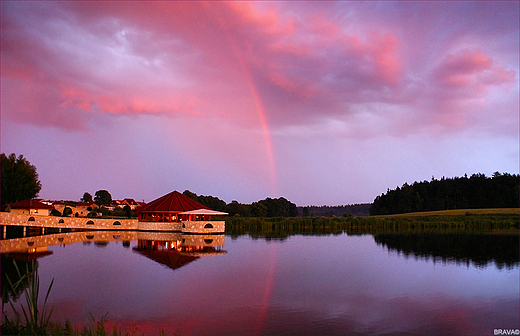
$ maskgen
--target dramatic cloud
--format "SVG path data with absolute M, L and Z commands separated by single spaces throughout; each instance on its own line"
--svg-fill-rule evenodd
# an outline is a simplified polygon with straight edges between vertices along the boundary
M 341 146 L 360 147 L 363 141 L 376 141 L 385 137 L 404 139 L 418 136 L 483 137 L 518 136 L 518 2 L 485 3 L 477 2 L 346 2 L 141 2 L 2 2 L 1 44 L 2 122 L 14 125 L 58 130 L 66 134 L 84 132 L 95 137 L 100 125 L 117 121 L 107 116 L 149 116 L 141 119 L 121 119 L 128 123 L 160 121 L 173 130 L 162 139 L 160 146 L 171 146 L 198 162 L 210 156 L 216 165 L 221 161 L 249 172 L 276 186 L 280 167 L 292 165 L 279 154 L 291 143 L 305 143 L 310 139 L 349 139 Z M 219 127 L 226 130 L 225 136 L 216 131 Z M 269 194 L 280 193 L 275 187 Z

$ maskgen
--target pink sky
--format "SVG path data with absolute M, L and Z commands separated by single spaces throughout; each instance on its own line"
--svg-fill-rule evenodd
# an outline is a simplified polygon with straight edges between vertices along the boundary
M 84 193 L 106 188 L 114 197 L 150 201 L 175 189 L 247 203 L 270 197 L 284 197 L 299 205 L 329 205 L 371 202 L 376 196 L 403 183 L 476 173 L 519 172 L 519 1 L 503 2 L 374 2 L 27 2 L 1 2 L 1 152 L 23 154 L 37 169 L 42 183 L 41 198 L 78 200 Z

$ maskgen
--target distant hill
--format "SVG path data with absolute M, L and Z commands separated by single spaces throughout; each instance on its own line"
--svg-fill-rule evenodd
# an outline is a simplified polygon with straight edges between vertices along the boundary
M 354 216 L 369 216 L 371 204 L 369 203 L 362 204 L 343 205 L 337 206 L 298 206 L 298 216 L 303 217 L 307 216 L 310 217 L 327 217 L 334 216 L 339 217 L 351 215 Z

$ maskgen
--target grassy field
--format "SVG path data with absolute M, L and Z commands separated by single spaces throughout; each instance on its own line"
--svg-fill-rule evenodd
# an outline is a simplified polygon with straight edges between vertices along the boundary
M 429 216 L 450 216 L 473 215 L 492 215 L 497 214 L 516 215 L 520 215 L 520 208 L 495 208 L 491 209 L 465 209 L 445 210 L 437 211 L 421 212 L 407 213 L 403 214 L 389 215 L 373 216 L 374 218 L 381 217 L 399 217 L 422 216 L 420 217 Z

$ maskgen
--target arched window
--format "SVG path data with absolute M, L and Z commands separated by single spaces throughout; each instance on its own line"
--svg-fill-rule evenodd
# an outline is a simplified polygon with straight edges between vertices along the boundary
M 64 223 L 64 220 L 62 219 L 60 219 L 58 223 Z
M 204 228 L 213 228 L 213 225 L 209 223 L 205 225 Z
M 35 221 L 35 218 L 33 217 L 31 217 L 27 220 L 30 221 Z
M 112 224 L 115 225 L 120 225 L 122 224 L 118 221 L 116 221 Z
M 94 222 L 91 220 L 89 220 L 89 222 L 88 220 L 86 224 L 89 225 L 94 225 Z
M 213 239 L 204 239 L 204 242 L 209 245 L 210 244 L 214 243 L 213 242 Z
M 182 228 L 186 228 L 185 224 L 182 224 Z

